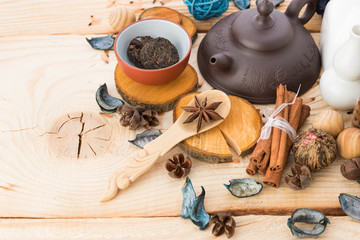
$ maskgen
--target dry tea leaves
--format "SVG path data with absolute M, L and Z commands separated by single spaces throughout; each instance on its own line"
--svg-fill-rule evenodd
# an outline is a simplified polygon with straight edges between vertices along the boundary
M 310 184 L 311 178 L 311 173 L 308 167 L 306 166 L 302 166 L 298 164 L 296 164 L 291 167 L 292 175 L 287 174 L 285 177 L 285 180 L 291 189 L 296 190 L 300 190 L 305 188 Z
M 346 215 L 347 215 L 357 220 L 360 220 L 360 198 L 357 197 L 349 194 L 342 193 L 339 195 L 339 199 L 342 209 Z
M 140 52 L 140 58 L 143 68 L 148 69 L 159 69 L 168 67 L 173 65 L 179 61 L 179 55 L 177 50 L 175 46 L 168 40 L 164 38 L 158 37 L 147 42 L 142 48 Z
M 182 189 L 183 199 L 182 209 L 181 212 L 181 216 L 186 219 L 186 218 L 190 218 L 190 220 L 202 230 L 206 228 L 209 224 L 210 218 L 209 214 L 205 211 L 204 205 L 205 191 L 203 187 L 200 188 L 202 188 L 202 192 L 197 198 L 193 187 L 193 186 L 189 177 L 187 177 L 185 184 Z
M 143 47 L 148 41 L 153 40 L 153 38 L 149 36 L 138 36 L 133 39 L 130 42 L 129 46 L 127 50 L 127 54 L 129 59 L 136 67 L 143 68 L 140 57 L 140 52 Z
M 337 152 L 337 148 L 335 140 L 330 134 L 320 129 L 312 128 L 303 132 L 297 136 L 294 140 L 292 148 L 292 153 L 294 157 L 296 163 L 302 165 L 306 165 L 312 172 L 317 171 L 331 164 L 335 160 Z
M 89 39 L 87 37 L 86 39 L 91 46 L 92 48 L 100 50 L 108 50 L 112 49 L 112 48 L 114 44 L 115 38 L 111 34 L 104 37 L 97 37 Z
M 301 238 L 318 236 L 319 235 L 325 231 L 327 224 L 331 224 L 328 218 L 323 214 L 314 210 L 305 208 L 299 208 L 301 209 L 296 209 L 292 214 L 291 218 L 288 219 L 287 225 L 290 229 L 293 235 L 297 238 Z M 295 226 L 296 222 L 301 222 L 309 224 L 315 224 L 315 225 L 312 230 L 305 229 Z
M 191 170 L 192 164 L 190 157 L 187 156 L 186 159 L 184 155 L 180 153 L 181 154 L 175 154 L 172 159 L 168 159 L 165 166 L 167 170 L 170 177 L 177 178 L 181 178 L 187 176 Z
M 136 135 L 135 139 L 131 140 L 128 141 L 138 147 L 143 148 L 148 143 L 152 141 L 161 135 L 162 133 L 160 130 L 156 129 L 151 129 L 153 130 L 147 130 L 139 134 L 136 134 Z
M 106 83 L 105 83 L 99 87 L 96 92 L 96 101 L 102 111 L 106 113 L 114 113 L 120 106 L 124 105 L 124 102 L 121 100 L 110 95 L 109 95 Z
M 207 105 L 207 97 L 205 98 L 203 102 L 200 103 L 196 95 L 194 97 L 195 101 L 195 105 L 194 107 L 190 106 L 181 107 L 184 111 L 192 113 L 183 123 L 184 124 L 190 123 L 194 121 L 196 119 L 198 119 L 197 126 L 197 131 L 198 133 L 201 128 L 202 122 L 203 119 L 206 123 L 210 123 L 210 121 L 215 121 L 223 119 L 219 114 L 215 111 L 222 102 L 216 102 L 212 103 L 209 105 Z
M 212 232 L 215 236 L 219 236 L 223 234 L 225 231 L 225 233 L 228 239 L 229 238 L 233 236 L 235 232 L 236 223 L 234 219 L 231 215 L 231 213 L 219 213 L 217 214 L 212 216 L 210 220 L 211 222 L 215 224 L 212 230 Z
M 229 181 L 231 183 L 228 185 L 224 184 L 224 185 L 230 192 L 233 196 L 240 198 L 250 197 L 256 195 L 262 191 L 263 185 L 253 179 L 248 178 L 245 178 L 241 179 L 233 179 Z
M 360 158 L 355 158 L 342 164 L 340 168 L 341 174 L 347 179 L 352 180 L 356 180 L 360 178 Z

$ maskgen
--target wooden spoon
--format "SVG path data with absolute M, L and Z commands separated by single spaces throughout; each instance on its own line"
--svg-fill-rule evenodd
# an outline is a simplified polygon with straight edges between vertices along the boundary
M 108 201 L 114 198 L 117 194 L 119 190 L 124 190 L 133 182 L 139 177 L 149 170 L 158 159 L 165 154 L 180 142 L 185 139 L 208 130 L 220 124 L 224 120 L 213 121 L 209 123 L 203 123 L 203 125 L 199 132 L 196 131 L 196 127 L 197 121 L 193 121 L 192 123 L 182 124 L 191 113 L 184 111 L 173 125 L 163 134 L 143 147 L 145 148 L 136 152 L 126 159 L 126 166 L 116 170 L 110 175 L 106 185 L 105 193 L 101 201 L 102 202 Z M 210 90 L 197 95 L 197 97 L 201 103 L 206 97 L 208 104 L 221 101 L 220 106 L 216 109 L 217 113 L 225 119 L 230 111 L 230 101 L 226 94 L 217 90 Z M 192 100 L 188 106 L 194 106 L 194 100 Z

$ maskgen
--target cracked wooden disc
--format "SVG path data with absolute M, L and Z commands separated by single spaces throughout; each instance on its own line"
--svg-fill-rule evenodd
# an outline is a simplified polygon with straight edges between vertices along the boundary
M 231 104 L 231 109 L 227 118 L 218 126 L 208 131 L 187 139 L 180 143 L 180 147 L 192 156 L 204 161 L 217 163 L 222 162 L 227 162 L 232 161 L 232 154 L 230 150 L 230 146 L 238 156 L 244 156 L 250 153 L 260 135 L 262 125 L 261 121 L 261 117 L 257 109 L 247 101 L 241 98 L 233 96 L 229 96 Z M 180 106 L 186 106 L 194 97 L 198 92 L 190 93 L 179 99 L 174 108 L 173 117 L 173 122 L 177 119 L 183 111 Z
M 117 87 L 119 93 L 125 101 L 132 105 L 137 106 L 142 106 L 146 108 L 161 111 L 159 112 L 172 110 L 176 101 L 182 96 L 190 92 L 196 91 L 198 78 L 195 70 L 192 66 L 188 64 L 184 71 L 175 79 L 168 83 L 159 85 L 144 85 L 136 82 L 131 79 L 123 72 L 121 68 L 117 64 L 115 71 L 115 80 Z

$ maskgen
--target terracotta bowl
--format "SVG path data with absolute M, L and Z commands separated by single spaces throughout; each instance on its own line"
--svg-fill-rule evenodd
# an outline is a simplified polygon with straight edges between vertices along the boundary
M 125 28 L 117 37 L 115 43 L 115 53 L 120 67 L 128 77 L 141 84 L 154 85 L 167 83 L 174 79 L 182 73 L 188 63 L 192 46 L 191 39 L 185 29 L 179 25 L 169 21 L 160 19 L 146 19 L 134 23 Z M 160 69 L 142 69 L 137 67 L 129 61 L 127 54 L 127 49 L 131 40 L 138 36 L 150 36 L 154 38 L 161 37 L 168 39 L 177 49 L 179 54 L 179 62 L 169 67 Z

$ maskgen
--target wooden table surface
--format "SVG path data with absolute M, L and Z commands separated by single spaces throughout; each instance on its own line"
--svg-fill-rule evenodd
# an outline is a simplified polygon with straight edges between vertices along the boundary
M 127 142 L 142 130 L 133 131 L 119 125 L 118 118 L 100 114 L 94 95 L 98 87 L 106 81 L 111 95 L 117 96 L 113 75 L 117 59 L 111 50 L 108 65 L 101 58 L 103 51 L 93 50 L 86 41 L 85 37 L 111 33 L 112 29 L 108 22 L 108 15 L 113 5 L 131 5 L 138 15 L 144 8 L 162 5 L 173 8 L 191 17 L 181 0 L 144 0 L 140 1 L 92 0 L 63 1 L 59 0 L 1 0 L 0 5 L 0 167 L 0 239 L 216 239 L 211 233 L 212 225 L 202 232 L 189 221 L 180 217 L 182 199 L 181 188 L 185 180 L 167 177 L 164 162 L 167 158 L 180 150 L 176 148 L 164 157 L 146 174 L 110 202 L 100 203 L 105 183 L 109 174 L 115 169 L 124 165 L 122 159 L 138 149 Z M 288 188 L 282 179 L 281 187 L 277 190 L 266 185 L 260 194 L 251 198 L 237 199 L 230 195 L 222 184 L 233 178 L 249 177 L 244 172 L 250 158 L 235 158 L 235 163 L 210 164 L 194 159 L 190 175 L 196 192 L 200 194 L 200 185 L 206 189 L 205 208 L 210 213 L 229 211 L 234 212 L 237 227 L 233 239 L 292 239 L 291 233 L 286 225 L 287 219 L 295 208 L 307 207 L 321 211 L 329 216 L 331 223 L 318 239 L 356 239 L 360 232 L 358 222 L 344 215 L 338 201 L 339 193 L 344 192 L 360 196 L 360 189 L 356 181 L 348 181 L 341 176 L 339 168 L 344 159 L 339 158 L 329 167 L 313 175 L 312 185 L 302 191 L 294 191 Z M 312 107 L 312 113 L 302 130 L 310 127 L 313 118 L 319 111 L 330 108 L 321 97 L 316 83 L 304 96 L 305 101 Z M 205 33 L 219 18 L 202 22 L 196 21 L 200 34 L 193 47 L 190 64 L 197 69 L 196 51 Z M 317 15 L 306 25 L 319 45 L 320 39 L 321 17 Z M 171 126 L 171 111 L 162 115 L 159 128 L 165 131 Z M 78 134 L 86 132 L 79 157 L 77 156 L 79 141 Z M 342 111 L 346 126 L 350 126 L 351 114 Z M 231 1 L 230 7 L 223 17 L 238 10 Z M 284 11 L 290 1 L 286 0 L 278 9 Z M 200 90 L 211 89 L 206 82 Z M 273 106 L 255 106 L 262 110 Z M 255 180 L 262 181 L 262 177 L 255 176 Z M 95 21 L 90 27 L 91 15 Z M 289 172 L 289 163 L 285 172 Z

